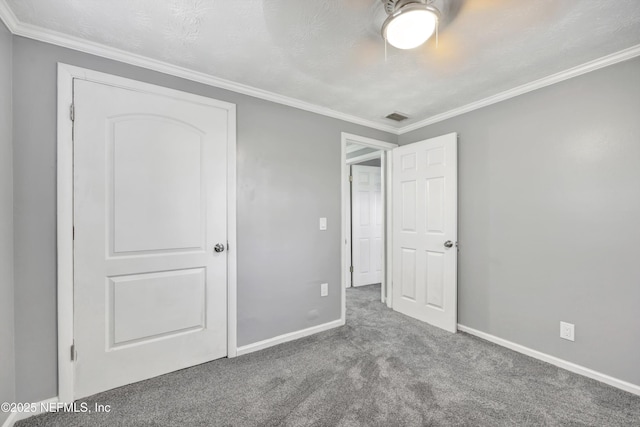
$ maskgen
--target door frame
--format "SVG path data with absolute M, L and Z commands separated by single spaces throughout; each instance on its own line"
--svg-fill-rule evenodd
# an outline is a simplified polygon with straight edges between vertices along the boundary
M 179 99 L 213 106 L 227 110 L 228 117 L 227 164 L 227 233 L 229 250 L 227 256 L 227 357 L 235 357 L 237 353 L 237 272 L 236 201 L 236 105 L 202 96 L 108 74 L 62 63 L 58 63 L 57 87 L 58 91 L 57 106 L 57 290 L 58 396 L 60 402 L 70 403 L 74 401 L 74 366 L 71 360 L 70 353 L 74 338 L 74 305 L 73 294 L 74 288 L 73 215 L 74 207 L 73 124 L 71 119 L 73 99 L 73 79 L 79 79 L 144 92 L 164 95 Z
M 350 221 L 350 211 L 348 207 L 348 197 L 350 197 L 350 190 L 349 173 L 350 165 L 347 161 L 347 143 L 351 142 L 365 147 L 378 148 L 381 159 L 382 196 L 384 207 L 383 211 L 384 237 L 384 258 L 382 264 L 381 300 L 391 306 L 387 284 L 391 283 L 391 247 L 391 204 L 389 203 L 391 195 L 391 160 L 390 151 L 399 146 L 397 144 L 348 133 L 342 132 L 341 137 L 341 224 L 341 273 L 341 319 L 344 325 L 346 321 L 346 297 L 347 269 L 351 261 L 351 253 L 347 249 L 351 244 L 348 222 Z
M 346 163 L 350 165 L 351 166 L 356 165 L 359 163 L 374 159 L 381 158 L 382 156 L 383 150 L 379 150 L 377 151 L 371 152 L 366 154 L 355 157 L 353 157 L 346 159 Z M 381 165 L 382 167 L 382 162 Z

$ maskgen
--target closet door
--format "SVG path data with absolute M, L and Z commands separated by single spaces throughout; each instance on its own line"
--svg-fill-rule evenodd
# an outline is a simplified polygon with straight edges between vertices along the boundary
M 192 96 L 166 96 L 163 91 L 129 89 L 76 79 L 74 83 L 74 344 L 76 352 L 74 398 L 78 398 L 226 356 L 227 348 L 227 254 L 224 250 L 227 240 L 226 169 L 229 108 L 216 107 L 214 101 Z

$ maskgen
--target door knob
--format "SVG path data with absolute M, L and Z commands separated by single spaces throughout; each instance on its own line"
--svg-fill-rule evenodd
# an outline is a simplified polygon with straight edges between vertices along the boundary
M 453 242 L 449 240 L 445 242 L 444 245 L 445 248 L 451 248 L 453 246 Z
M 225 250 L 225 246 L 223 244 L 219 243 L 214 246 L 214 251 L 219 253 L 224 251 Z

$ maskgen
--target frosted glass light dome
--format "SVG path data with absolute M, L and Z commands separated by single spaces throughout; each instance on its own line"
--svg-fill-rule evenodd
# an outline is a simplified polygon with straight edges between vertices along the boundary
M 384 23 L 382 29 L 383 37 L 393 46 L 400 49 L 411 49 L 419 46 L 426 42 L 433 34 L 436 28 L 438 17 L 437 12 L 431 7 L 420 4 L 410 3 L 401 8 L 388 17 Z

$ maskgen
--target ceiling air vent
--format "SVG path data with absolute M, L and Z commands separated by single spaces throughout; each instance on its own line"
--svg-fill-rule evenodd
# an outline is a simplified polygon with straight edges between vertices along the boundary
M 385 117 L 385 118 L 399 122 L 403 121 L 409 118 L 408 117 L 408 116 L 398 112 L 393 112 Z

